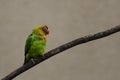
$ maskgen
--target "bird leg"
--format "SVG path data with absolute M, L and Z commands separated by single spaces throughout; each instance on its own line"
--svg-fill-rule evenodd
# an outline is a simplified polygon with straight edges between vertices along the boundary
M 35 60 L 33 59 L 31 59 L 31 61 L 34 65 L 35 64 Z
M 31 58 L 30 60 L 34 65 L 37 59 L 35 59 Z M 43 59 L 44 55 L 40 55 L 39 58 L 42 59 Z

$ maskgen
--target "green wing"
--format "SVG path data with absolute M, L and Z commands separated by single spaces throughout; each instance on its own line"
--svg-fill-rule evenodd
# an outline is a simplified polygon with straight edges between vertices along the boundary
M 27 54 L 29 50 L 32 43 L 32 34 L 30 34 L 27 39 L 26 41 L 25 48 L 25 56 Z

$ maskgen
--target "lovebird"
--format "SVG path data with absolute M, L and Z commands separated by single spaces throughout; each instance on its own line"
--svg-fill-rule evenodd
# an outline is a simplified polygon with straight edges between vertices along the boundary
M 45 49 L 46 45 L 46 37 L 49 33 L 48 27 L 45 25 L 38 25 L 40 26 L 36 26 L 32 31 L 32 32 L 27 38 L 25 46 L 25 53 L 24 64 L 25 64 L 31 60 L 32 60 L 33 64 L 34 62 L 34 60 L 41 56 L 45 55 L 44 54 Z

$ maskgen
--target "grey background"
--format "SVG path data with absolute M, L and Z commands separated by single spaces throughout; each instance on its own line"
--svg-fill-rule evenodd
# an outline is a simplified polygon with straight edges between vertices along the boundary
M 62 44 L 83 36 L 90 34 L 92 34 L 108 29 L 116 25 L 120 24 L 120 0 L 0 0 L 0 78 L 2 78 L 9 73 L 14 70 L 21 66 L 23 64 L 24 56 L 24 48 L 26 37 L 30 34 L 33 27 L 38 25 L 41 24 L 45 24 L 49 27 L 50 31 L 50 34 L 47 39 L 47 46 L 46 51 L 48 51 Z M 119 46 L 120 41 L 120 37 L 119 32 L 115 34 L 110 36 L 99 40 L 80 45 L 63 52 L 62 53 L 55 56 L 36 66 L 28 71 L 20 75 L 13 80 L 120 80 L 120 44 Z

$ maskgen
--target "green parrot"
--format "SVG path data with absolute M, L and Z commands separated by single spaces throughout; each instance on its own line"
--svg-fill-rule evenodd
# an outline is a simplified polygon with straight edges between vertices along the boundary
M 40 25 L 36 27 L 32 30 L 32 32 L 28 37 L 26 41 L 25 48 L 25 55 L 24 64 L 25 64 L 31 60 L 34 62 L 34 58 L 35 59 L 39 57 L 44 55 L 44 53 L 46 45 L 46 37 L 49 33 L 48 27 L 45 25 Z

